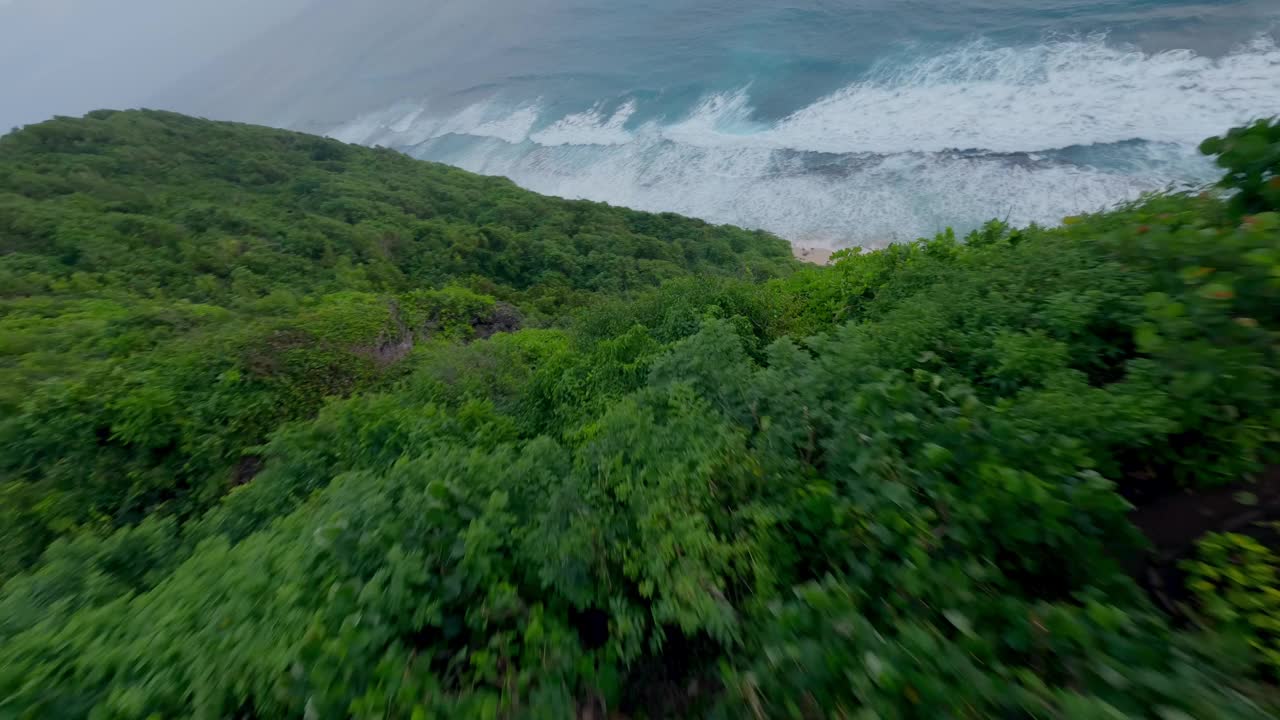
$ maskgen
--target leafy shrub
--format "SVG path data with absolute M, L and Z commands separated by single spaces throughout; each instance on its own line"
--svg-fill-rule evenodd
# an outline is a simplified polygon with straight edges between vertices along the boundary
M 424 335 L 437 334 L 452 338 L 467 339 L 474 335 L 474 328 L 481 320 L 493 312 L 495 305 L 494 298 L 478 294 L 461 287 L 451 286 L 437 291 L 421 290 L 412 292 L 402 297 L 401 306 L 408 327 Z
M 1280 559 L 1274 552 L 1251 537 L 1235 533 L 1212 533 L 1198 542 L 1196 559 L 1183 562 L 1183 568 L 1188 574 L 1188 585 L 1209 620 L 1223 628 L 1243 633 L 1258 656 L 1260 664 L 1276 677 L 1280 677 Z
M 1218 165 L 1229 170 L 1220 185 L 1237 192 L 1230 200 L 1230 208 L 1236 216 L 1280 210 L 1280 119 L 1258 121 L 1251 125 L 1230 130 L 1225 136 L 1207 139 L 1200 147 L 1203 154 L 1217 156 Z

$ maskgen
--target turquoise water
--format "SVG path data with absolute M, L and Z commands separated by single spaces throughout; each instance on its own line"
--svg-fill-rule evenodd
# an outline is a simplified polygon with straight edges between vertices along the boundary
M 1124 201 L 1146 191 L 1207 181 L 1214 172 L 1193 150 L 1201 138 L 1253 117 L 1280 113 L 1280 51 L 1275 42 L 1280 3 L 1247 1 L 890 0 L 705 0 L 630 2 L 591 0 L 479 0 L 430 6 L 386 3 L 358 18 L 377 38 L 349 48 L 361 70 L 357 93 L 349 81 L 326 97 L 328 116 L 350 110 L 327 129 L 344 140 L 396 147 L 414 155 L 512 179 L 539 191 L 770 229 L 797 242 L 827 246 L 874 245 L 930 234 L 950 225 L 963 230 L 998 215 L 1018 224 L 1058 222 L 1063 216 Z

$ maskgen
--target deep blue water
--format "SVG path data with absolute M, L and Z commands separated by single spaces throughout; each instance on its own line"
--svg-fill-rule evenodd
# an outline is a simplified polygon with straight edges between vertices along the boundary
M 473 0 L 412 5 L 383 2 L 360 18 L 363 36 L 377 38 L 356 54 L 360 75 L 330 95 L 361 89 L 351 117 L 332 123 L 331 134 L 346 140 L 397 147 L 414 155 L 510 178 L 537 191 L 766 228 L 800 243 L 835 246 L 874 245 L 930 234 L 950 225 L 964 230 L 997 215 L 1017 223 L 1055 223 L 1068 214 L 1104 207 L 1146 191 L 1213 178 L 1213 169 L 1193 151 L 1199 139 L 1254 117 L 1280 114 L 1280 51 L 1275 43 L 1280 2 L 1247 0 L 793 0 L 781 3 L 761 0 Z

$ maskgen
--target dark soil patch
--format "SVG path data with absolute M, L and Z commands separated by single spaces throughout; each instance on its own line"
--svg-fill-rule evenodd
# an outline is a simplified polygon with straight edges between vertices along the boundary
M 584 649 L 590 651 L 597 650 L 605 646 L 609 637 L 609 617 L 607 613 L 597 608 L 590 608 L 582 611 L 570 609 L 570 621 L 577 631 L 581 643 Z
M 260 473 L 265 464 L 265 459 L 258 455 L 246 455 L 238 462 L 233 472 L 232 483 L 233 487 L 237 487 L 248 483 L 253 480 L 256 475 Z
M 1280 513 L 1280 466 L 1273 466 L 1261 475 L 1256 482 L 1232 485 L 1227 487 L 1182 492 L 1156 500 L 1139 508 L 1130 516 L 1133 522 L 1153 544 L 1159 555 L 1181 554 L 1203 535 L 1212 532 L 1238 532 L 1257 522 L 1267 520 Z
M 1152 545 L 1151 553 L 1134 568 L 1137 578 L 1160 605 L 1174 616 L 1184 615 L 1180 606 L 1189 599 L 1184 575 L 1178 566 L 1180 561 L 1194 554 L 1196 541 L 1209 533 L 1232 532 L 1253 536 L 1273 548 L 1280 547 L 1280 534 L 1266 524 L 1280 519 L 1280 466 L 1271 466 L 1256 481 L 1219 488 L 1187 490 L 1157 498 L 1144 497 L 1141 506 L 1131 514 L 1131 520 Z
M 623 717 L 656 719 L 701 716 L 722 689 L 715 663 L 720 651 L 714 642 L 703 636 L 688 637 L 676 629 L 669 628 L 666 633 L 666 640 L 660 654 L 646 657 L 632 667 L 624 687 L 619 710 Z

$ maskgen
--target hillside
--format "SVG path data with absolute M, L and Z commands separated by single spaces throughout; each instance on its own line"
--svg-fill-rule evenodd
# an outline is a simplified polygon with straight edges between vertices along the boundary
M 1275 550 L 1280 514 L 1280 373 L 1280 126 L 1263 123 L 1205 143 L 1228 171 L 1225 192 L 1164 196 L 1048 229 L 991 224 L 961 240 L 951 233 L 870 253 L 837 252 L 830 267 L 800 267 L 786 243 L 767 234 L 535 195 L 504 181 L 299 134 L 151 112 L 104 112 L 32 126 L 0 139 L 0 611 L 0 718 L 789 717 L 1268 718 L 1280 710 L 1280 587 Z M 1186 502 L 1220 510 L 1194 527 L 1173 521 Z
M 786 243 L 766 236 L 694 221 L 540 197 L 499 180 L 308 136 L 155 113 L 99 113 L 82 120 L 54 120 L 0 140 L 0 285 L 3 305 L 0 398 L 6 448 L 0 464 L 9 480 L 0 579 L 28 563 L 60 528 L 130 524 L 157 510 L 184 516 L 201 511 L 243 477 L 242 457 L 283 421 L 313 414 L 326 397 L 372 388 L 400 371 L 392 361 L 424 336 L 484 334 L 502 326 L 547 325 L 595 295 L 644 287 L 696 273 L 766 278 L 791 268 Z

